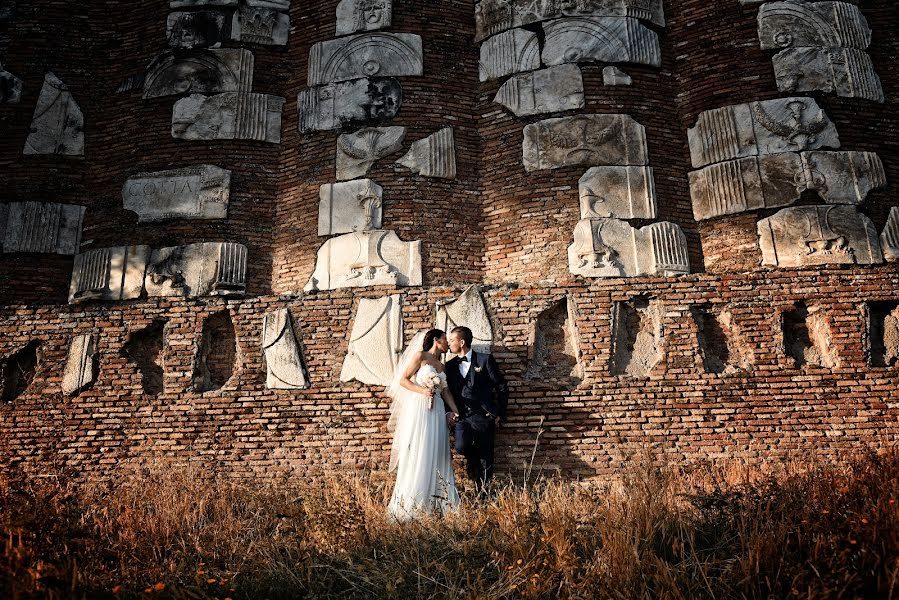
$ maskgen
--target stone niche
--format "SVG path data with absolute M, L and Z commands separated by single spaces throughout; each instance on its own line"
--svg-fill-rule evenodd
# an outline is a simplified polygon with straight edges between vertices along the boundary
M 254 93 L 224 93 L 211 96 L 193 94 L 178 101 L 174 106 L 172 121 L 172 136 L 177 139 L 194 140 L 229 140 L 233 139 L 262 141 L 270 143 L 280 143 L 282 112 L 285 99 L 281 97 Z
M 352 233 L 327 240 L 319 250 L 314 271 L 304 291 L 327 290 L 352 287 L 364 287 L 378 285 L 403 286 L 422 286 L 421 241 L 402 242 L 394 231 L 382 230 L 371 230 Z
M 235 330 L 228 310 L 223 310 L 206 317 L 203 322 L 202 334 L 194 361 L 194 367 L 192 379 L 194 391 L 200 393 L 219 391 L 230 381 L 235 372 L 238 354 L 237 340 Z
M 151 250 L 147 245 L 97 249 L 80 254 L 75 257 L 69 295 L 69 303 L 78 303 L 97 300 L 119 301 L 139 298 L 143 291 L 144 278 Z
M 274 46 L 287 46 L 291 26 L 290 15 L 271 8 L 244 4 L 234 13 L 231 28 L 231 39 L 237 42 Z
M 341 36 L 363 31 L 372 31 L 390 27 L 392 22 L 392 0 L 341 0 L 338 4 L 336 11 L 337 22 L 336 29 L 336 35 Z
M 625 375 L 633 377 L 649 377 L 656 366 L 663 359 L 662 350 L 663 335 L 662 320 L 663 309 L 657 300 L 639 296 L 629 301 L 615 301 L 612 307 L 612 328 L 611 375 Z
M 199 49 L 187 52 L 168 52 L 158 56 L 148 68 L 144 83 L 144 99 L 174 95 L 191 94 L 211 94 L 227 92 L 249 92 L 252 88 L 254 61 L 252 53 L 245 49 L 222 48 L 218 49 Z
M 689 261 L 685 236 L 678 225 L 667 222 L 654 223 L 638 229 L 621 220 L 609 218 L 589 218 L 580 220 L 574 231 L 574 242 L 568 249 L 569 270 L 574 274 L 589 277 L 635 277 L 645 275 L 673 276 L 689 273 Z
M 231 172 L 212 165 L 200 165 L 180 169 L 148 173 L 138 173 L 127 180 L 122 191 L 124 208 L 137 213 L 139 222 L 155 222 L 178 218 L 197 219 L 225 219 L 227 215 L 230 194 Z
M 796 367 L 801 367 L 805 365 L 828 368 L 834 368 L 839 366 L 839 360 L 833 349 L 830 328 L 824 313 L 817 306 L 808 307 L 800 302 L 796 307 L 785 311 L 781 314 L 784 349 L 786 356 L 791 359 Z
M 307 389 L 310 385 L 306 372 L 299 343 L 289 309 L 285 308 L 265 314 L 263 322 L 263 331 L 262 342 L 267 370 L 266 389 Z
M 153 250 L 148 262 L 146 272 L 146 289 L 148 297 L 242 296 L 245 292 L 246 276 L 247 248 L 241 244 L 225 242 L 209 242 Z
M 336 168 L 336 179 L 340 181 L 353 179 L 365 176 L 376 161 L 402 149 L 403 142 L 405 138 L 406 127 L 365 128 L 353 133 L 340 135 L 337 141 Z
M 3 69 L 2 63 L 0 63 L 0 104 L 12 104 L 19 103 L 21 99 L 24 84 L 22 80 L 11 73 Z
M 85 207 L 51 203 L 24 202 L 20 203 L 0 204 L 0 250 L 4 253 L 39 253 L 69 255 L 76 255 L 79 251 Z
M 151 323 L 145 327 L 130 334 L 120 353 L 122 357 L 134 364 L 137 368 L 141 390 L 144 395 L 154 397 L 164 392 L 164 366 L 165 333 L 166 321 L 158 320 Z
M 340 382 L 346 382 L 356 380 L 366 384 L 386 387 L 391 381 L 402 351 L 403 343 L 403 325 L 401 301 L 401 295 L 393 295 L 374 299 L 366 298 L 360 299 L 353 323 L 347 350 L 340 376 Z
M 649 163 L 645 128 L 628 115 L 622 114 L 582 115 L 542 120 L 524 127 L 523 162 L 527 172 L 573 166 L 618 165 L 645 165 Z
M 540 68 L 540 49 L 538 36 L 533 32 L 523 29 L 514 29 L 491 37 L 480 46 L 479 77 L 481 82 L 500 78 L 511 74 L 529 71 Z
M 91 334 L 83 334 L 74 337 L 70 343 L 62 384 L 63 393 L 69 395 L 76 394 L 90 386 L 95 380 L 98 368 L 96 341 L 95 336 Z
M 880 237 L 880 241 L 884 257 L 887 262 L 894 262 L 899 261 L 899 207 L 892 207 L 885 227 Z
M 426 177 L 448 179 L 455 179 L 457 174 L 456 167 L 456 157 L 454 136 L 452 127 L 446 127 L 428 137 L 413 143 L 408 153 L 396 162 L 397 164 L 407 167 L 417 174 Z
M 590 168 L 579 180 L 580 213 L 582 219 L 610 217 L 621 219 L 654 219 L 657 215 L 657 201 L 652 167 L 636 166 L 606 166 Z
M 512 76 L 499 89 L 494 100 L 518 116 L 526 116 L 582 109 L 585 105 L 583 79 L 579 66 L 566 64 Z
M 866 312 L 868 319 L 868 335 L 870 352 L 869 357 L 869 365 L 876 367 L 895 367 L 899 362 L 899 302 L 871 302 L 866 304 Z
M 840 143 L 836 128 L 814 99 L 801 97 L 791 97 L 729 106 L 700 113 L 696 126 L 688 130 L 688 138 L 693 168 L 700 168 L 710 164 L 746 157 L 819 149 L 823 147 L 840 148 Z
M 380 76 L 384 77 L 419 76 L 423 75 L 423 56 L 421 36 L 414 34 L 366 33 L 317 43 L 311 48 L 309 61 L 308 86 L 314 86 L 366 77 Z
M 572 298 L 564 298 L 540 313 L 531 325 L 529 338 L 528 365 L 525 378 L 548 383 L 560 383 L 564 385 L 578 385 L 584 376 L 584 369 L 580 347 L 580 338 L 577 326 L 577 310 Z
M 472 349 L 477 352 L 489 353 L 493 343 L 494 333 L 486 303 L 477 286 L 471 285 L 459 297 L 443 301 L 438 301 L 436 305 L 436 318 L 435 327 L 449 333 L 455 326 L 465 326 L 471 329 L 473 336 Z
M 0 400 L 4 403 L 11 403 L 25 393 L 32 383 L 38 369 L 40 342 L 32 341 L 26 345 L 0 361 L 0 369 L 2 369 L 2 377 L 0 377 Z
M 661 53 L 658 36 L 655 32 L 642 25 L 637 19 L 625 17 L 602 17 L 592 18 L 579 17 L 558 19 L 544 24 L 545 39 L 541 62 L 548 66 L 569 63 L 591 62 L 644 64 L 656 67 L 661 67 Z
M 380 229 L 382 225 L 382 188 L 370 179 L 364 179 L 340 183 L 323 185 L 320 189 L 318 236 L 349 233 L 360 231 Z
M 40 93 L 23 153 L 27 155 L 43 155 L 84 156 L 84 115 L 66 85 L 52 73 L 47 73 Z
M 170 48 L 181 49 L 208 48 L 229 40 L 227 17 L 226 12 L 205 10 L 192 12 L 177 11 L 169 14 L 167 21 L 167 37 Z
M 308 88 L 300 92 L 298 100 L 301 132 L 306 133 L 314 131 L 339 130 L 352 127 L 375 126 L 388 122 L 398 114 L 402 101 L 402 87 L 396 78 L 362 78 L 355 80 Z
M 782 267 L 796 267 L 827 264 L 854 264 L 867 265 L 883 263 L 883 257 L 877 233 L 870 219 L 857 211 L 855 206 L 803 206 L 784 209 L 772 216 L 758 221 L 758 231 L 763 265 Z
M 732 313 L 727 309 L 712 308 L 707 306 L 691 306 L 691 313 L 697 328 L 698 343 L 705 372 L 726 375 L 747 371 L 752 367 L 753 361 L 752 345 L 744 336 L 735 323 Z

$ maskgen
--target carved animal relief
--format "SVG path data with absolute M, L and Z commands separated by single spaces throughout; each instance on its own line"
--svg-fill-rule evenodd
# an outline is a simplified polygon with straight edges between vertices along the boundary
M 213 242 L 165 248 L 154 250 L 149 259 L 146 272 L 146 288 L 148 296 L 174 296 L 189 297 L 212 296 L 242 296 L 245 290 L 247 250 L 245 246 L 233 243 Z

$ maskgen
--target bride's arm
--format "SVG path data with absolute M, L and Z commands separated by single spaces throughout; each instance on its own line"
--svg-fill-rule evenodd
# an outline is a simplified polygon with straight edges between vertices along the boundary
M 455 413 L 458 417 L 459 411 L 452 394 L 448 386 L 442 387 L 442 392 L 443 398 L 445 402 L 449 407 L 451 412 Z
M 414 360 L 411 361 L 406 371 L 403 375 L 400 381 L 400 386 L 415 393 L 416 393 L 429 397 L 433 395 L 433 390 L 424 386 L 419 385 L 413 382 L 412 378 L 420 367 L 422 360 L 421 356 L 424 352 L 419 352 L 416 356 Z

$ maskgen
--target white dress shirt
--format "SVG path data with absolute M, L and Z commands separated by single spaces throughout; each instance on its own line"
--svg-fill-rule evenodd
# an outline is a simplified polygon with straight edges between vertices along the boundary
M 464 379 L 468 375 L 471 365 L 473 351 L 469 350 L 465 356 L 467 359 L 467 361 L 460 361 L 459 366 L 459 370 L 460 374 Z

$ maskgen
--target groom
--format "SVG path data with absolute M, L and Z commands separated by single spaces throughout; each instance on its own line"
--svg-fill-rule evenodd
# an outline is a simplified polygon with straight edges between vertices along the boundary
M 466 458 L 468 475 L 475 483 L 479 496 L 483 495 L 492 476 L 494 467 L 494 440 L 496 428 L 505 417 L 508 395 L 507 384 L 493 356 L 489 354 L 473 352 L 471 348 L 473 337 L 471 329 L 463 326 L 453 328 L 448 336 L 449 350 L 456 356 L 446 363 L 447 384 L 459 408 L 459 419 L 455 423 L 455 449 Z

